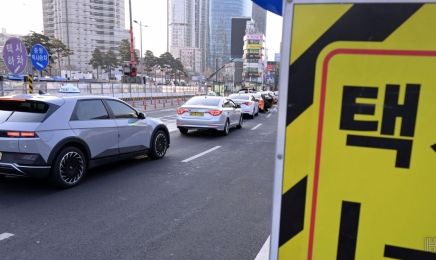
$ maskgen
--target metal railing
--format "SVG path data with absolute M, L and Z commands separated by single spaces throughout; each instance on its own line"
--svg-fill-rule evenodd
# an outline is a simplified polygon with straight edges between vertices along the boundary
M 159 85 L 143 84 L 121 83 L 100 83 L 64 82 L 33 82 L 33 93 L 37 93 L 41 90 L 49 94 L 56 94 L 62 85 L 73 84 L 77 86 L 83 95 L 84 94 L 107 95 L 123 99 L 138 98 L 160 98 L 174 96 L 192 96 L 196 94 L 204 94 L 208 92 L 203 86 L 179 86 Z M 29 87 L 27 82 L 13 81 L 0 81 L 0 96 L 4 96 L 20 94 L 29 94 Z

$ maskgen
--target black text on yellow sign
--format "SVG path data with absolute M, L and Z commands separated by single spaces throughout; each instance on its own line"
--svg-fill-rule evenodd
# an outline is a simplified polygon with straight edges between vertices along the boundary
M 383 135 L 379 137 L 351 134 L 347 135 L 346 145 L 353 146 L 393 150 L 397 152 L 395 163 L 395 167 L 405 168 L 409 168 L 413 140 L 403 138 L 409 138 L 414 136 L 414 132 L 418 105 L 420 84 L 406 84 L 406 95 L 404 104 L 398 104 L 400 85 L 393 85 L 386 85 L 385 99 L 383 105 L 383 116 L 381 122 L 381 129 L 380 134 Z M 377 99 L 379 87 L 371 87 L 344 86 L 341 114 L 340 127 L 341 130 L 348 130 L 370 132 L 377 132 L 379 125 L 379 121 L 359 121 L 354 119 L 354 116 L 359 114 L 370 115 L 374 115 L 375 111 L 375 104 L 360 104 L 356 102 L 356 98 Z M 394 135 L 395 123 L 397 118 L 401 118 L 401 129 L 400 134 L 401 138 L 386 137 Z
M 347 5 L 294 5 L 291 62 L 289 72 L 289 88 L 285 151 L 283 170 L 282 201 L 278 259 L 436 259 L 436 254 L 430 252 L 426 243 L 436 236 L 436 208 L 431 205 L 436 178 L 432 169 L 436 168 L 436 111 L 436 79 L 434 75 L 436 60 L 436 4 L 373 4 Z M 313 32 L 306 37 L 302 37 L 316 21 L 325 29 Z M 315 42 L 303 42 L 311 37 Z

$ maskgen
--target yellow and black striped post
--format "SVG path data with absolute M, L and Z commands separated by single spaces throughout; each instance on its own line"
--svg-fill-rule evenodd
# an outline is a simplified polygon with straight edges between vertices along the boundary
M 28 77 L 29 82 L 28 80 L 29 87 L 29 93 L 33 93 L 33 77 L 30 73 L 28 76 Z

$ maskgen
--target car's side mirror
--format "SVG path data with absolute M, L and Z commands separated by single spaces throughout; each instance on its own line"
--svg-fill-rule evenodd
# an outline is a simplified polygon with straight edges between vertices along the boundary
M 140 112 L 139 111 L 138 118 L 139 119 L 145 119 L 146 117 L 144 113 Z
M 237 104 L 236 103 L 236 108 L 241 108 L 241 105 Z

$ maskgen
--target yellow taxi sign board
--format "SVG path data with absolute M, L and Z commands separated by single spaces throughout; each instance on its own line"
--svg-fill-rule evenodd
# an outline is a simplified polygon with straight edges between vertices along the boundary
M 279 125 L 278 142 L 277 153 L 271 259 L 436 259 L 436 208 L 431 205 L 436 176 L 433 172 L 436 167 L 436 76 L 436 3 L 375 2 L 336 4 L 330 0 L 327 4 L 295 1 L 284 8 L 284 30 L 291 28 L 288 39 L 283 39 L 282 49 L 290 59 L 282 59 L 290 64 L 280 81 L 280 95 L 286 95 L 279 105 L 279 118 L 286 122 Z M 324 8 L 333 14 L 329 19 L 317 20 L 310 14 L 314 9 L 318 12 Z M 303 30 L 318 23 L 320 28 L 308 33 L 313 42 L 301 39 Z M 299 19 L 303 14 L 312 18 L 310 26 Z

